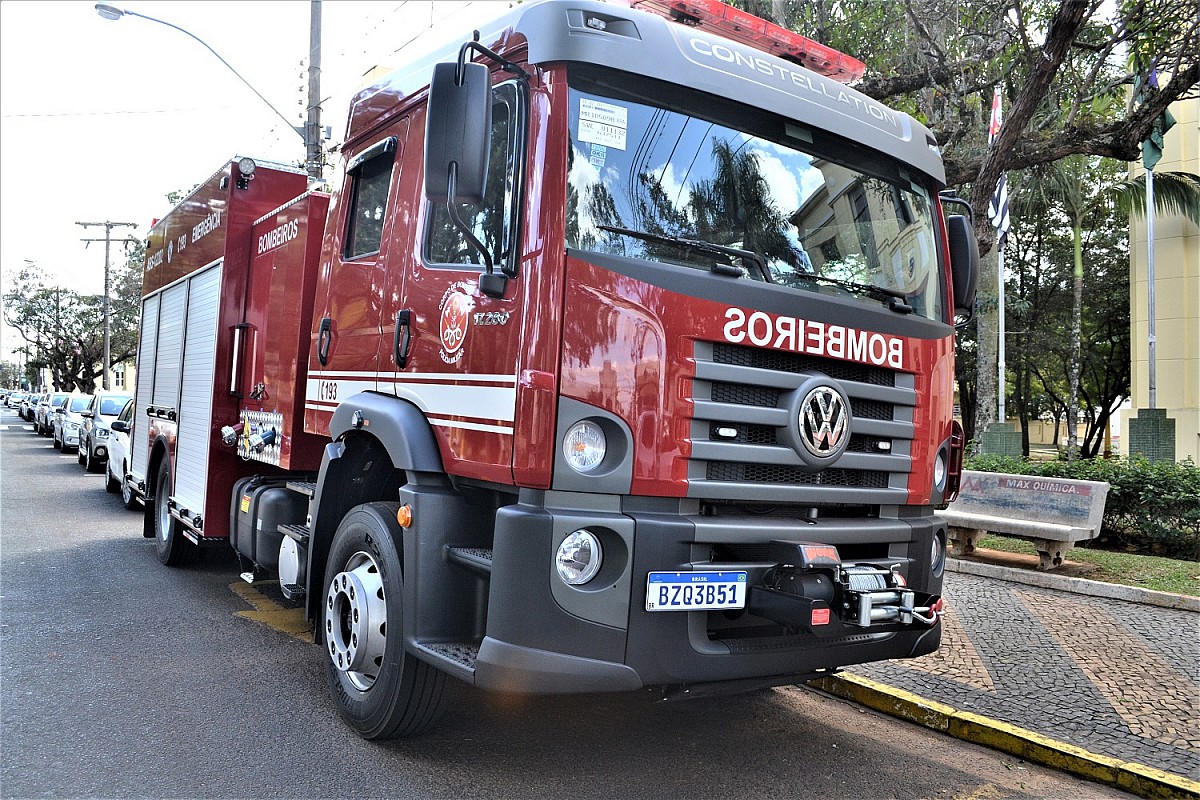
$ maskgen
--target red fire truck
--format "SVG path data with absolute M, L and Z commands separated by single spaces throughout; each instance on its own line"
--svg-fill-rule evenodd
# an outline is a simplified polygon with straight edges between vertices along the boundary
M 922 655 L 938 648 L 946 529 L 934 510 L 956 493 L 963 441 L 952 415 L 954 316 L 972 307 L 977 254 L 966 217 L 945 212 L 944 172 L 933 136 L 916 121 L 851 89 L 862 63 L 713 0 L 551 1 L 514 6 L 498 23 L 359 92 L 350 107 L 340 188 L 311 192 L 299 170 L 235 157 L 153 228 L 148 241 L 131 468 L 125 479 L 146 501 L 145 531 L 165 564 L 181 564 L 197 546 L 230 541 L 250 581 L 272 581 L 312 619 L 337 710 L 365 738 L 413 735 L 437 718 L 447 675 L 488 690 L 537 694 L 653 690 L 671 698 L 802 682 L 849 664 Z

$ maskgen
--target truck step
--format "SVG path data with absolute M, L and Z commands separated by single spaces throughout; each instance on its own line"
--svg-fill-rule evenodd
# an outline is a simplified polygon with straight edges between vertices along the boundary
M 311 529 L 306 525 L 288 524 L 279 524 L 277 527 L 279 532 L 293 539 L 303 547 L 307 546 Z
M 479 642 L 416 642 L 416 648 L 424 654 L 424 660 L 437 666 L 441 669 L 466 680 L 470 680 L 473 676 L 480 646 Z
M 447 560 L 485 577 L 490 577 L 492 569 L 492 549 L 488 548 L 459 547 L 449 546 L 446 550 Z
M 290 481 L 285 484 L 288 489 L 311 498 L 315 496 L 317 485 L 315 481 Z

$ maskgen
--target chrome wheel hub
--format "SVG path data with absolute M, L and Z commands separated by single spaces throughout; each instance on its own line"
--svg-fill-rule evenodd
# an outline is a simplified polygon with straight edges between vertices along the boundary
M 381 669 L 386 643 L 386 602 L 381 570 L 371 555 L 360 551 L 349 558 L 344 569 L 333 578 L 326 599 L 325 626 L 325 639 L 327 650 L 333 664 L 358 690 L 365 691 L 372 687 Z

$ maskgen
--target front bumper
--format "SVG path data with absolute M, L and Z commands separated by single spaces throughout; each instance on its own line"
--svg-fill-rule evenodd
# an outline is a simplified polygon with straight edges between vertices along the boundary
M 945 533 L 930 511 L 909 517 L 801 520 L 796 518 L 744 516 L 716 517 L 687 513 L 680 501 L 605 498 L 537 492 L 498 512 L 485 630 L 475 666 L 474 682 L 483 688 L 536 693 L 623 691 L 644 687 L 735 687 L 793 684 L 850 664 L 923 655 L 938 648 L 942 626 L 936 622 L 884 620 L 864 626 L 854 624 L 859 609 L 844 609 L 840 593 L 828 626 L 780 623 L 787 615 L 764 616 L 765 581 L 779 562 L 771 560 L 771 542 L 817 542 L 837 546 L 845 563 L 863 564 L 901 573 L 918 602 L 932 602 L 941 591 L 941 577 L 928 562 L 933 537 Z M 652 571 L 701 571 L 740 570 L 747 572 L 750 588 L 747 608 L 739 611 L 646 611 L 647 574 Z M 552 562 L 557 545 L 570 533 L 584 527 L 600 536 L 606 561 L 596 579 L 581 587 L 568 587 L 556 574 Z M 784 597 L 783 603 L 794 611 L 797 603 Z

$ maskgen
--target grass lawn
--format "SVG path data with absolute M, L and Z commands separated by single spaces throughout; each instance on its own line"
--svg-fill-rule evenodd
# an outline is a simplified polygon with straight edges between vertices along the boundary
M 1096 569 L 1086 574 L 1087 579 L 1193 596 L 1200 596 L 1200 562 L 1081 548 L 1077 547 L 1069 553 L 1067 560 L 1093 565 Z M 1014 553 L 1037 554 L 1031 544 L 1023 540 L 999 536 L 989 535 L 977 541 L 977 547 Z

